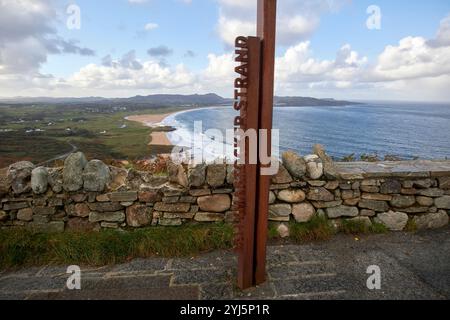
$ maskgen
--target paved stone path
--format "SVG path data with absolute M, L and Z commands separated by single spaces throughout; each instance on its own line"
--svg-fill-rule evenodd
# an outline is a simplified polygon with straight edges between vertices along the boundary
M 358 241 L 352 236 L 340 235 L 326 242 L 303 245 L 280 245 L 268 247 L 268 282 L 260 287 L 242 292 L 234 286 L 236 270 L 236 256 L 231 252 L 213 252 L 189 259 L 166 259 L 160 258 L 140 259 L 124 264 L 99 268 L 82 268 L 82 290 L 70 291 L 65 288 L 67 278 L 66 267 L 51 267 L 31 268 L 12 273 L 6 272 L 0 273 L 0 299 L 215 299 L 450 299 L 450 227 L 442 230 L 421 232 L 416 234 L 399 233 L 364 236 Z M 367 267 L 371 265 L 378 265 L 381 269 L 382 290 L 371 291 L 366 288 Z

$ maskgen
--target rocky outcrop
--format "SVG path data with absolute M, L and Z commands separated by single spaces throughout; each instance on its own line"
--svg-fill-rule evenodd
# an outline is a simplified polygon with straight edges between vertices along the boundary
M 49 168 L 47 169 L 48 177 L 48 182 L 53 192 L 58 193 L 62 192 L 63 188 L 63 168 L 61 167 L 59 168 Z
M 297 178 L 302 178 L 305 176 L 306 172 L 306 163 L 304 159 L 299 155 L 292 151 L 289 151 L 282 154 L 282 162 L 284 166 L 288 171 L 292 177 Z
M 390 179 L 381 184 L 380 191 L 383 194 L 396 194 L 401 193 L 401 189 L 402 189 L 401 183 L 397 180 Z
M 108 195 L 109 200 L 112 202 L 133 202 L 137 200 L 138 199 L 138 195 L 137 191 L 120 191 L 118 192 L 113 192 L 109 194 Z
M 415 225 L 417 229 L 436 229 L 444 227 L 448 225 L 449 223 L 449 216 L 446 211 L 442 210 L 438 211 L 440 212 L 426 214 L 418 216 L 414 216 L 413 220 Z
M 450 177 L 439 177 L 438 180 L 439 188 L 445 190 L 450 190 Z
M 112 191 L 116 191 L 126 189 L 128 188 L 127 183 L 128 174 L 128 170 L 121 168 L 113 167 L 109 167 L 111 176 L 111 179 L 107 186 L 108 189 Z
M 269 206 L 269 219 L 272 221 L 286 221 L 286 222 L 290 220 L 290 214 L 292 213 L 292 209 L 291 205 L 287 204 L 275 204 Z
M 275 193 L 273 191 L 269 191 L 269 204 L 271 204 L 275 203 L 276 199 L 277 199 Z
M 118 211 L 114 212 L 91 212 L 89 216 L 89 221 L 92 222 L 120 222 L 120 223 L 125 221 L 125 215 L 124 211 Z
M 166 212 L 176 212 L 185 213 L 189 211 L 190 209 L 190 204 L 188 203 L 169 203 L 159 202 L 154 205 L 154 209 L 157 211 Z
M 103 192 L 108 184 L 109 184 L 111 180 L 111 176 L 109 167 L 99 160 L 90 160 L 84 168 L 82 176 L 85 191 L 98 192 Z
M 20 209 L 17 214 L 17 219 L 21 221 L 29 222 L 33 220 L 33 212 L 32 208 L 23 208 L 25 209 Z
M 408 216 L 406 213 L 400 212 L 388 211 L 390 212 L 381 213 L 376 216 L 375 221 L 382 224 L 387 228 L 392 231 L 401 231 L 404 229 L 408 222 Z
M 322 187 L 317 187 L 315 188 L 310 188 L 307 194 L 307 198 L 308 200 L 319 201 L 323 201 L 325 202 L 330 201 L 334 201 L 336 196 L 326 189 Z
M 34 193 L 37 194 L 42 194 L 46 192 L 48 187 L 48 172 L 46 168 L 42 167 L 34 168 L 31 174 L 31 187 Z
M 142 191 L 138 193 L 138 198 L 140 202 L 151 203 L 159 202 L 161 201 L 161 197 L 158 193 L 157 191 Z
M 215 195 L 199 197 L 197 201 L 200 209 L 201 211 L 210 212 L 225 212 L 230 209 L 231 205 L 231 200 L 228 194 L 217 194 Z
M 326 211 L 328 217 L 334 219 L 332 218 L 347 217 L 356 217 L 360 214 L 358 208 L 354 207 L 346 206 L 336 206 L 338 207 L 327 208 Z
M 16 163 L 9 166 L 7 172 L 7 177 L 8 185 L 10 185 L 14 193 L 18 195 L 24 193 L 31 191 L 31 173 L 35 166 L 31 162 L 25 161 L 20 162 Z
M 391 206 L 398 208 L 406 208 L 411 206 L 415 204 L 416 202 L 416 198 L 413 196 L 399 195 L 395 195 L 390 202 Z
M 91 211 L 90 207 L 85 203 L 78 203 L 74 204 L 68 204 L 65 208 L 66 213 L 70 216 L 79 217 L 88 217 Z
M 385 201 L 370 200 L 362 199 L 363 200 L 359 201 L 359 207 L 362 208 L 372 210 L 378 212 L 384 212 L 389 210 L 389 206 L 387 202 Z
M 80 190 L 83 186 L 83 173 L 84 169 L 87 164 L 87 161 L 83 153 L 79 152 L 71 154 L 67 157 L 64 163 L 63 176 L 63 187 L 65 191 L 72 192 Z
M 145 205 L 137 204 L 131 206 L 126 209 L 126 217 L 127 225 L 135 228 L 140 227 L 146 226 L 150 224 L 152 219 L 152 212 L 151 208 L 150 208 Z
M 290 232 L 289 228 L 286 224 L 282 223 L 277 227 L 277 232 L 281 239 L 282 238 L 286 238 L 290 236 Z
M 207 168 L 207 177 L 206 175 L 207 184 L 213 188 L 217 188 L 223 186 L 225 182 L 227 174 L 227 172 L 226 165 L 218 164 L 212 164 L 214 165 L 209 165 Z
M 225 215 L 220 213 L 202 212 L 197 212 L 199 213 L 195 214 L 194 220 L 198 222 L 220 222 L 224 221 L 225 217 Z
M 433 201 L 435 201 L 435 206 L 439 209 L 445 209 L 450 210 L 450 196 L 444 196 L 442 197 L 437 198 Z
M 332 159 L 325 151 L 324 147 L 319 144 L 317 144 L 313 146 L 313 153 L 319 157 L 322 162 L 324 171 L 324 174 L 327 179 L 333 180 L 338 179 L 339 173 L 338 175 L 338 171 L 335 166 Z
M 204 185 L 205 184 L 206 176 L 206 168 L 207 168 L 206 164 L 199 164 L 194 167 L 189 169 L 189 185 L 192 187 L 200 187 Z
M 290 174 L 286 168 L 281 164 L 279 164 L 279 170 L 277 174 L 272 177 L 272 183 L 275 184 L 287 184 L 292 182 L 293 180 Z
M 301 223 L 309 222 L 314 216 L 316 212 L 314 206 L 309 203 L 302 203 L 300 204 L 294 204 L 292 207 L 292 213 L 296 222 Z
M 307 174 L 309 178 L 313 180 L 317 180 L 320 179 L 324 172 L 323 164 L 320 158 L 316 155 L 309 155 L 304 158 L 306 163 Z
M 277 196 L 279 200 L 289 203 L 298 203 L 304 201 L 306 197 L 305 193 L 302 190 L 298 189 L 285 189 L 287 190 L 283 190 L 279 191 Z
M 168 171 L 169 182 L 171 182 L 179 185 L 183 187 L 188 187 L 189 184 L 187 176 L 184 168 L 181 164 L 169 163 L 167 167 Z

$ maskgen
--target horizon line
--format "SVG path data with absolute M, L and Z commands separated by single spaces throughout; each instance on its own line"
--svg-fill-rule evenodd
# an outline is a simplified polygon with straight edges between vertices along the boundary
M 16 96 L 12 97 L 8 96 L 0 96 L 0 103 L 4 100 L 36 99 L 102 99 L 106 100 L 121 99 L 126 99 L 138 97 L 149 97 L 158 95 L 165 96 L 188 96 L 199 95 L 197 96 L 215 95 L 223 99 L 228 99 L 232 100 L 232 97 L 225 97 L 213 92 L 203 94 L 199 93 L 184 94 L 178 93 L 157 93 L 145 95 L 136 95 L 124 97 L 115 97 L 93 96 L 24 96 Z M 332 99 L 336 101 L 361 102 L 372 103 L 382 102 L 397 103 L 427 103 L 434 104 L 439 103 L 450 104 L 450 101 L 436 100 L 432 101 L 426 100 L 414 100 L 392 99 L 385 100 L 379 99 L 355 99 L 351 98 L 337 99 L 332 97 L 322 98 L 315 97 L 311 96 L 291 95 L 276 95 L 273 97 L 288 98 L 286 97 L 301 98 L 309 98 L 321 100 L 328 100 Z

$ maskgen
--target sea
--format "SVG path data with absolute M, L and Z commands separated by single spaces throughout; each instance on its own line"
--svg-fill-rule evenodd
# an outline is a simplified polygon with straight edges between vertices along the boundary
M 322 144 L 328 153 L 337 161 L 352 154 L 356 161 L 364 155 L 375 155 L 382 160 L 388 155 L 406 160 L 413 159 L 450 159 L 450 104 L 412 103 L 366 103 L 366 104 L 332 107 L 275 107 L 273 128 L 276 129 L 272 148 L 276 157 L 286 150 L 293 150 L 303 155 L 311 154 L 313 144 Z M 232 132 L 234 118 L 239 114 L 230 107 L 220 106 L 197 109 L 176 113 L 164 119 L 163 123 L 178 129 L 168 134 L 169 140 L 174 144 L 203 154 L 204 160 L 213 160 L 219 157 L 231 158 L 233 153 L 232 140 L 226 138 L 226 134 Z

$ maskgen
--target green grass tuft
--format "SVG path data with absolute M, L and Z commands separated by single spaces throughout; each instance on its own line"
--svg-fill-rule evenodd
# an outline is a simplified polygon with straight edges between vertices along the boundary
M 382 224 L 374 222 L 369 226 L 360 221 L 342 220 L 340 227 L 336 230 L 329 220 L 324 217 L 315 216 L 310 222 L 302 223 L 291 222 L 288 224 L 290 232 L 290 239 L 297 243 L 302 243 L 314 241 L 320 241 L 327 240 L 337 233 L 341 232 L 345 234 L 380 234 L 388 232 L 387 228 Z M 277 228 L 278 224 L 276 223 L 269 223 L 269 239 L 279 239 Z
M 132 258 L 143 258 L 155 256 L 169 257 L 178 256 L 185 256 L 218 249 L 228 249 L 233 247 L 233 229 L 231 225 L 225 224 L 210 224 L 206 225 L 187 225 L 178 228 L 158 227 L 148 228 L 129 231 L 120 231 L 110 230 L 99 232 L 84 233 L 38 234 L 23 230 L 0 230 L 0 269 L 34 265 L 55 264 L 71 264 L 99 266 L 124 262 Z
M 406 226 L 405 227 L 404 231 L 408 232 L 412 232 L 413 233 L 417 231 L 417 226 L 414 220 L 413 219 L 409 219 Z
M 388 230 L 385 226 L 379 223 L 374 222 L 370 225 L 365 224 L 363 221 L 346 220 L 344 219 L 341 226 L 339 231 L 345 234 L 368 234 L 372 233 L 379 234 L 386 233 Z
M 269 222 L 268 237 L 269 239 L 273 239 L 278 237 L 278 232 L 277 228 L 279 224 L 275 222 Z
M 376 222 L 372 222 L 372 224 L 369 229 L 371 233 L 379 234 L 383 234 L 388 232 L 389 231 L 387 227 L 384 225 L 380 223 Z
M 322 240 L 328 240 L 335 232 L 334 228 L 329 224 L 326 218 L 322 217 L 315 216 L 312 220 L 306 223 L 299 223 L 293 222 L 287 223 L 290 231 L 290 235 L 289 239 L 299 243 Z M 269 239 L 275 239 L 280 238 L 276 229 L 277 224 L 270 224 L 269 229 Z
M 370 229 L 370 227 L 363 222 L 362 221 L 358 221 L 343 219 L 339 231 L 345 234 L 364 234 L 369 233 Z

